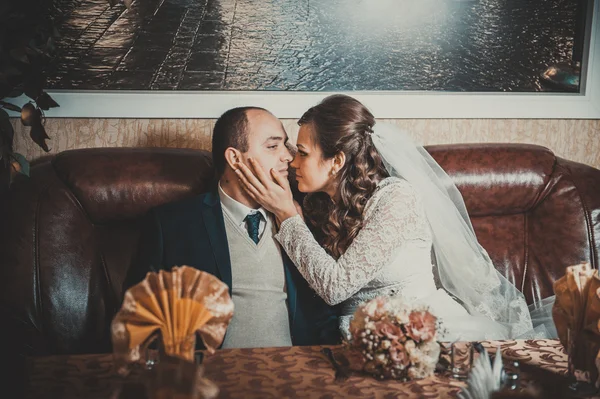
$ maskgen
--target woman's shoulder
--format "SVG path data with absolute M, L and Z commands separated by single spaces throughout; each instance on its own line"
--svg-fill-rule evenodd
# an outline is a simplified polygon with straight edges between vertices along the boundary
M 388 195 L 391 193 L 399 194 L 400 192 L 409 196 L 417 196 L 418 194 L 412 185 L 406 180 L 402 178 L 398 177 L 388 177 L 380 181 L 375 191 L 373 196 L 378 195 Z
M 397 204 L 397 206 L 404 207 L 409 203 L 416 203 L 420 198 L 418 193 L 408 181 L 398 177 L 388 177 L 380 181 L 373 195 L 367 205 L 367 210 L 375 208 L 375 204 Z

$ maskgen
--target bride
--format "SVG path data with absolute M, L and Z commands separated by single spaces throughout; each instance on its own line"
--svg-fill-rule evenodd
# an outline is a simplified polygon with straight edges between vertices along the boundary
M 524 296 L 495 269 L 487 253 L 477 241 L 461 195 L 449 177 L 424 149 L 413 144 L 409 138 L 395 127 L 378 123 L 363 104 L 348 95 L 332 95 L 308 110 L 299 121 L 298 151 L 291 165 L 295 169 L 299 191 L 306 193 L 303 209 L 311 230 L 298 212 L 287 179 L 273 170 L 266 172 L 251 160 L 249 167 L 240 163 L 236 173 L 249 195 L 275 216 L 280 227 L 276 238 L 312 288 L 330 305 L 341 304 L 340 331 L 348 339 L 349 323 L 356 308 L 363 302 L 382 295 L 398 295 L 414 304 L 427 306 L 437 317 L 442 327 L 438 339 L 447 341 L 462 340 L 502 339 L 532 336 L 532 320 Z

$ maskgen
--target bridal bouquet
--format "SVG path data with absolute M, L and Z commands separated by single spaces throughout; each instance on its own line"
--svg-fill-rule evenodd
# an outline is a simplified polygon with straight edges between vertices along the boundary
M 410 306 L 399 297 L 378 297 L 360 306 L 356 311 L 350 325 L 351 340 L 347 345 L 361 354 L 363 363 L 362 370 L 381 379 L 399 379 L 403 380 L 424 378 L 432 375 L 440 355 L 440 347 L 436 340 L 437 326 L 437 319 L 425 308 L 418 308 Z

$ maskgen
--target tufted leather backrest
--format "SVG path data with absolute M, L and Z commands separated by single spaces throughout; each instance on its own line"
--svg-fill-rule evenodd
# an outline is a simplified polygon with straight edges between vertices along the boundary
M 566 266 L 588 261 L 594 268 L 598 268 L 598 250 L 600 246 L 600 171 L 591 167 L 557 158 L 550 150 L 539 146 L 519 144 L 477 144 L 473 145 L 432 146 L 427 149 L 454 181 L 463 195 L 470 216 L 479 241 L 488 252 L 497 269 L 519 288 L 524 293 L 528 303 L 553 295 L 552 283 L 563 275 Z
M 66 151 L 31 168 L 31 177 L 18 179 L 9 194 L 0 198 L 0 309 L 4 333 L 20 347 L 20 351 L 30 354 L 85 353 L 110 351 L 109 325 L 120 303 L 123 279 L 137 249 L 140 217 L 152 207 L 207 191 L 214 182 L 210 154 L 204 151 L 176 149 L 145 149 L 116 148 Z M 552 295 L 552 282 L 563 274 L 565 266 L 588 260 L 596 268 L 600 243 L 600 170 L 561 159 L 540 146 L 503 144 L 433 145 L 427 149 L 456 182 L 463 195 L 479 240 L 488 251 L 497 268 L 524 292 L 529 302 Z

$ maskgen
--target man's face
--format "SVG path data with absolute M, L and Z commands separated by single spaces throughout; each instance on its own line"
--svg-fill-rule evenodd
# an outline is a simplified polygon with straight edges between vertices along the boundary
M 248 110 L 246 115 L 248 120 L 248 151 L 242 154 L 243 163 L 249 166 L 248 158 L 253 158 L 261 165 L 267 175 L 271 177 L 270 170 L 274 169 L 287 178 L 289 164 L 292 160 L 292 156 L 287 145 L 288 137 L 280 121 L 271 113 L 260 110 Z

